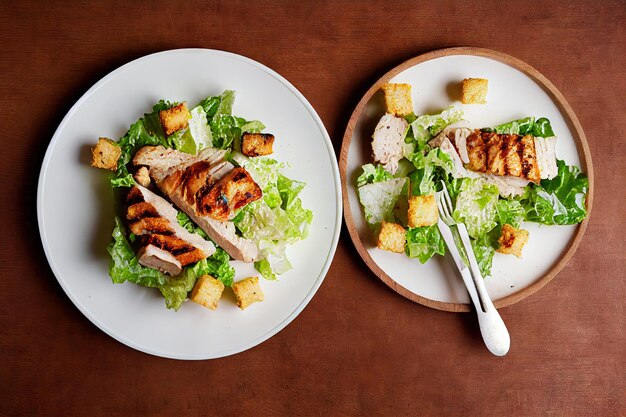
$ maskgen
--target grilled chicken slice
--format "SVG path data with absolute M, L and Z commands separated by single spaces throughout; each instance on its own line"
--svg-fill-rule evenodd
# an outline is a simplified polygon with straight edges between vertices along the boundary
M 521 136 L 475 130 L 468 137 L 466 143 L 469 160 L 467 168 L 471 170 L 501 176 L 508 176 L 521 178 L 538 184 L 541 178 L 535 148 L 535 141 L 531 135 Z
M 231 163 L 224 161 L 225 151 L 207 147 L 196 156 L 186 155 L 174 150 L 170 150 L 160 147 L 144 147 L 137 152 L 133 161 L 137 165 L 149 166 L 151 176 L 160 190 L 178 207 L 206 232 L 208 236 L 234 258 L 246 262 L 253 262 L 259 258 L 259 250 L 255 243 L 236 235 L 234 225 L 230 220 L 236 210 L 261 197 L 262 193 L 260 188 L 243 168 L 235 168 Z
M 138 254 L 140 264 L 160 270 L 171 275 L 177 275 L 182 271 L 182 267 L 206 258 L 215 252 L 215 246 L 198 235 L 189 232 L 178 224 L 176 217 L 177 211 L 164 199 L 140 185 L 131 188 L 127 196 L 126 220 L 132 233 L 138 236 L 141 249 Z

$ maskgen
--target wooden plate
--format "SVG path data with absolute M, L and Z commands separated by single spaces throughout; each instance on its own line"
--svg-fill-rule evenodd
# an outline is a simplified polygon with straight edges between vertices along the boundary
M 413 103 L 417 114 L 432 113 L 454 104 L 462 108 L 473 127 L 491 126 L 524 116 L 549 117 L 557 138 L 557 157 L 580 167 L 589 179 L 587 207 L 590 214 L 593 197 L 593 170 L 590 152 L 583 130 L 571 107 L 555 86 L 533 67 L 513 57 L 489 49 L 460 47 L 433 51 L 411 59 L 392 69 L 371 86 L 357 105 L 350 119 L 344 135 L 339 164 L 346 225 L 358 252 L 370 269 L 386 284 L 399 294 L 420 304 L 437 309 L 455 312 L 469 311 L 469 298 L 449 257 L 436 257 L 423 264 L 402 254 L 395 254 L 376 249 L 374 237 L 366 226 L 356 192 L 355 180 L 361 165 L 371 161 L 370 152 L 371 135 L 377 122 L 384 112 L 382 94 L 378 93 L 381 85 L 388 82 L 406 82 L 412 85 Z M 574 254 L 589 221 L 589 215 L 581 224 L 572 226 L 546 226 L 525 222 L 522 227 L 530 231 L 529 242 L 524 249 L 524 258 L 520 260 L 512 256 L 496 254 L 494 258 L 493 276 L 486 278 L 486 285 L 496 307 L 504 307 L 515 303 L 538 291 L 554 278 Z M 489 78 L 488 105 L 462 105 L 457 101 L 460 82 L 467 77 Z

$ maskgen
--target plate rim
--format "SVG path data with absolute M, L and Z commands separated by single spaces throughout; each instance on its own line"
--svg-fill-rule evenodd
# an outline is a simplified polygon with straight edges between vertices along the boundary
M 178 48 L 151 53 L 134 59 L 112 70 L 96 82 L 75 102 L 62 119 L 51 138 L 41 165 L 37 187 L 37 222 L 41 241 L 47 261 L 57 281 L 74 306 L 98 328 L 112 338 L 135 350 L 158 357 L 182 360 L 204 360 L 221 358 L 246 351 L 264 342 L 282 330 L 302 312 L 316 293 L 327 275 L 335 255 L 341 231 L 342 217 L 341 179 L 336 155 L 327 129 L 315 109 L 302 93 L 290 82 L 276 71 L 257 61 L 239 54 L 221 50 L 205 48 Z M 62 132 L 73 116 L 86 100 L 111 80 L 132 67 L 159 56 L 185 54 L 209 54 L 237 60 L 251 65 L 275 78 L 291 92 L 303 105 L 314 121 L 325 143 L 329 156 L 333 180 L 335 184 L 334 193 L 336 199 L 334 229 L 330 247 L 319 274 L 309 292 L 289 315 L 275 326 L 259 337 L 233 348 L 222 350 L 210 355 L 191 355 L 161 352 L 148 346 L 144 346 L 119 335 L 115 331 L 98 320 L 78 299 L 63 279 L 61 273 L 53 260 L 44 226 L 43 199 L 47 169 L 54 149 Z
M 351 239 L 359 254 L 370 270 L 382 281 L 393 290 L 404 297 L 419 304 L 439 310 L 451 312 L 471 312 L 470 304 L 438 301 L 414 293 L 398 283 L 385 273 L 371 257 L 361 241 L 352 214 L 348 193 L 348 187 L 346 171 L 349 151 L 354 129 L 367 103 L 382 85 L 401 72 L 428 61 L 449 56 L 462 55 L 485 57 L 502 63 L 520 71 L 543 89 L 557 106 L 573 136 L 580 159 L 582 171 L 587 175 L 589 182 L 587 198 L 587 216 L 577 227 L 573 237 L 566 248 L 565 253 L 547 272 L 532 284 L 512 294 L 494 301 L 495 308 L 507 307 L 528 297 L 547 285 L 565 266 L 575 253 L 588 225 L 592 209 L 594 184 L 593 167 L 590 150 L 582 127 L 572 108 L 559 90 L 546 77 L 533 67 L 520 59 L 491 49 L 467 46 L 433 50 L 409 59 L 389 70 L 370 87 L 360 100 L 352 113 L 343 136 L 339 162 L 345 223 Z

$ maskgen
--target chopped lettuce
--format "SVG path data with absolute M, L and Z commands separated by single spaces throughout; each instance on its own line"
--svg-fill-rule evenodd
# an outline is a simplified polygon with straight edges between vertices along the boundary
M 367 164 L 362 166 L 363 173 L 357 178 L 357 186 L 360 187 L 363 185 L 378 182 L 385 181 L 390 179 L 394 177 L 379 164 L 374 165 L 372 164 Z
M 525 118 L 519 119 L 508 122 L 494 127 L 493 129 L 496 133 L 503 134 L 515 134 L 524 135 L 528 134 L 532 132 L 535 120 L 534 117 L 527 117 Z
M 411 124 L 412 135 L 413 139 L 416 143 L 418 150 L 422 150 L 426 145 L 427 141 L 431 138 L 435 136 L 450 124 L 460 120 L 463 115 L 462 111 L 454 106 L 450 106 L 439 114 L 433 115 L 423 115 L 418 117 Z
M 496 207 L 497 215 L 497 223 L 500 225 L 508 224 L 516 228 L 520 226 L 525 217 L 525 211 L 520 202 L 516 200 L 501 199 L 497 201 Z
M 288 260 L 285 252 L 287 244 L 291 244 L 303 239 L 307 236 L 309 226 L 312 221 L 313 216 L 311 211 L 303 207 L 300 198 L 295 198 L 284 210 L 280 205 L 272 208 L 263 200 L 255 201 L 244 208 L 234 220 L 237 228 L 241 233 L 243 237 L 252 240 L 259 247 L 261 259 L 268 261 L 259 265 L 265 267 L 257 270 L 266 278 L 271 280 L 275 273 L 281 275 L 292 268 Z M 271 270 L 272 274 L 267 272 Z
M 230 148 L 233 143 L 238 141 L 244 132 L 261 132 L 266 127 L 259 121 L 247 121 L 246 119 L 232 115 L 232 109 L 235 98 L 235 92 L 231 90 L 227 90 L 219 97 L 210 97 L 202 101 L 199 106 L 203 108 L 208 119 L 212 138 L 212 146 L 222 149 Z
M 194 143 L 196 151 L 194 153 L 205 148 L 212 146 L 213 142 L 211 129 L 209 128 L 207 114 L 202 106 L 197 106 L 191 110 L 191 117 L 189 121 L 189 131 Z
M 492 264 L 495 251 L 494 235 L 496 242 L 498 233 L 486 233 L 478 239 L 471 239 L 470 242 L 480 270 L 481 274 L 483 278 L 491 275 Z
M 499 196 L 498 190 L 496 186 L 487 184 L 481 179 L 476 179 L 464 178 L 461 185 L 453 214 L 454 219 L 465 224 L 471 237 L 476 239 L 492 229 L 496 226 L 496 207 Z
M 196 154 L 199 149 L 189 129 L 185 128 L 178 131 L 174 132 L 168 137 L 168 141 L 174 149 L 193 155 Z
M 299 195 L 306 184 L 302 182 L 293 180 L 281 174 L 279 170 L 284 164 L 270 158 L 240 159 L 239 163 L 244 164 L 246 168 L 253 178 L 262 189 L 265 198 L 256 201 L 243 208 L 233 220 L 237 228 L 243 237 L 252 240 L 259 247 L 261 259 L 254 264 L 256 268 L 265 279 L 276 279 L 276 275 L 283 274 L 292 267 L 286 255 L 286 248 L 288 244 L 294 243 L 305 238 L 313 218 L 312 212 L 303 207 Z
M 425 154 L 422 152 L 415 152 L 410 158 L 416 170 L 407 175 L 411 181 L 411 191 L 412 195 L 420 195 L 431 194 L 436 191 L 435 184 L 443 179 L 447 179 L 447 174 L 452 172 L 453 168 L 453 164 L 452 160 L 448 154 L 439 148 L 433 148 Z
M 542 180 L 540 186 L 534 186 L 525 198 L 521 200 L 521 204 L 524 208 L 527 220 L 545 224 L 569 225 L 579 223 L 587 216 L 586 197 L 588 189 L 588 178 L 581 173 L 579 167 L 566 165 L 564 161 L 557 160 L 558 175 L 550 180 Z
M 206 114 L 208 120 L 212 119 L 216 115 L 217 111 L 220 106 L 222 100 L 222 96 L 209 96 L 201 101 L 199 104 L 200 107 L 202 107 Z
M 252 177 L 255 182 L 259 185 L 264 192 L 268 188 L 275 186 L 278 180 L 279 170 L 285 167 L 285 164 L 271 158 L 260 158 L 255 158 L 239 159 L 240 166 L 245 167 Z
M 281 206 L 283 210 L 286 210 L 295 200 L 299 194 L 304 188 L 307 185 L 303 182 L 290 179 L 283 175 L 279 173 L 277 179 L 276 185 L 276 189 L 278 190 L 281 201 L 282 201 Z
M 405 253 L 412 258 L 416 258 L 422 263 L 424 263 L 430 259 L 434 254 L 445 255 L 445 244 L 443 238 L 440 233 L 437 225 L 423 227 L 409 228 L 406 234 L 406 240 Z
M 370 226 L 376 225 L 385 220 L 390 220 L 395 205 L 399 197 L 403 193 L 403 189 L 406 183 L 406 178 L 394 178 L 389 180 L 365 185 L 358 188 L 359 199 L 364 209 L 366 220 Z
M 533 116 L 515 120 L 497 126 L 493 128 L 494 131 L 501 134 L 512 134 L 525 135 L 530 134 L 536 137 L 553 137 L 554 133 L 551 127 L 550 121 L 546 118 L 540 118 L 536 120 Z
M 540 118 L 534 123 L 532 134 L 536 137 L 543 137 L 545 138 L 550 137 L 554 137 L 555 135 L 552 129 L 550 122 L 547 118 Z

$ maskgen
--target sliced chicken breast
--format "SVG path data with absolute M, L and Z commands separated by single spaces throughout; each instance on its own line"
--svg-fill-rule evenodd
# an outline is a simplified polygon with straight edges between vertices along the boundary
M 182 265 L 171 253 L 152 245 L 149 245 L 142 247 L 138 253 L 139 263 L 144 266 L 155 269 L 173 276 L 179 275 L 182 271 Z
M 534 137 L 534 142 L 536 153 L 536 158 L 541 178 L 542 179 L 552 179 L 558 175 L 558 170 L 556 160 L 556 137 L 543 138 L 541 137 Z
M 231 221 L 234 211 L 263 196 L 260 188 L 243 168 L 235 168 L 231 163 L 224 160 L 225 151 L 207 147 L 196 156 L 180 157 L 180 152 L 159 147 L 144 147 L 137 152 L 133 162 L 137 165 L 144 165 L 150 167 L 150 174 L 158 187 L 168 198 L 206 232 L 208 236 L 234 258 L 246 262 L 258 261 L 259 250 L 255 243 L 236 235 L 234 225 Z
M 198 235 L 189 232 L 177 223 L 177 211 L 166 200 L 140 185 L 131 188 L 127 196 L 126 220 L 132 233 L 138 236 L 141 248 L 138 254 L 140 264 L 174 275 L 180 273 L 183 267 L 212 255 L 215 251 L 215 246 Z

